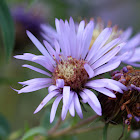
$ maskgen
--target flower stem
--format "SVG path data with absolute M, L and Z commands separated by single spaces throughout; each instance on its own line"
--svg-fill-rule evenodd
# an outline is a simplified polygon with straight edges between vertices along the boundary
M 50 130 L 49 132 L 48 130 L 48 135 L 50 135 L 56 131 L 59 127 L 62 121 L 61 118 L 61 116 L 55 126 L 51 129 Z
M 107 140 L 107 132 L 109 124 L 110 123 L 106 123 L 103 130 L 103 140 Z
M 81 127 L 90 123 L 98 117 L 98 115 L 94 115 L 96 116 L 92 116 L 88 118 L 87 119 L 80 122 L 76 125 L 72 128 L 75 129 Z
M 104 127 L 103 126 L 103 125 L 100 126 L 87 128 L 78 129 L 71 131 L 73 132 L 67 133 L 69 134 L 73 134 L 71 135 L 76 134 L 77 134 L 89 132 L 94 130 L 94 131 L 99 129 Z
M 88 124 L 94 120 L 99 116 L 97 115 L 93 116 L 92 116 L 88 118 L 87 119 L 80 122 L 74 126 L 70 127 L 72 126 L 69 127 L 55 132 L 53 131 L 54 132 L 50 134 L 50 137 L 58 137 L 64 135 L 68 135 L 70 132 L 75 131 L 73 130 L 79 128 Z

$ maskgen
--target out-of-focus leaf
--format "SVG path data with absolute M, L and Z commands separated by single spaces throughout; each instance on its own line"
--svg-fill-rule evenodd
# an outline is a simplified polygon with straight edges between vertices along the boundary
M 0 114 L 0 140 L 3 139 L 1 140 L 6 139 L 7 135 L 8 136 L 10 132 L 10 126 L 8 122 L 3 115 Z
M 0 80 L 0 85 L 5 84 L 6 85 L 10 85 L 14 83 L 15 82 L 16 84 L 17 80 L 16 78 L 11 78 L 7 76 L 3 77 L 1 75 Z
M 66 136 L 64 140 L 78 140 L 76 136 L 71 136 L 73 137 L 68 136 L 67 137 Z
M 47 107 L 46 111 L 41 119 L 40 124 L 40 126 L 46 129 L 46 131 L 51 129 L 57 122 L 58 121 L 58 117 L 56 115 L 54 120 L 51 124 L 50 121 L 50 109 L 48 108 Z
M 33 128 L 26 132 L 23 137 L 22 140 L 29 140 L 27 139 L 32 140 L 33 136 L 38 135 L 40 135 L 47 136 L 46 129 L 42 127 L 36 127 L 34 128 Z
M 53 8 L 52 7 L 53 11 L 54 9 L 55 17 L 63 19 L 67 18 L 67 12 L 66 12 L 69 7 L 70 7 L 70 3 L 67 3 L 69 2 L 62 0 L 64 1 L 56 0 L 50 0 L 46 1 L 46 2 L 51 4 Z
M 22 130 L 18 130 L 16 131 L 11 133 L 9 137 L 8 136 L 8 140 L 15 140 L 19 139 L 22 135 L 23 131 L 22 133 Z
M 45 112 L 42 118 L 41 117 L 40 126 L 48 130 L 49 129 L 51 128 L 50 123 L 50 110 L 46 109 L 48 110 L 46 111 Z
M 63 136 L 63 137 L 59 137 L 59 138 L 53 139 L 53 140 L 78 140 L 78 138 L 76 136 Z M 52 139 L 51 140 L 52 140 Z
M 26 121 L 25 120 L 24 127 L 24 131 L 26 132 L 30 130 L 29 123 Z
M 15 34 L 14 25 L 9 9 L 5 1 L 6 0 L 0 0 L 0 27 L 2 32 L 4 45 L 5 49 L 6 57 L 8 60 L 9 58 L 10 57 L 13 50 L 15 38 Z
M 78 123 L 79 119 L 76 114 L 75 117 L 73 117 L 71 124 L 73 126 Z

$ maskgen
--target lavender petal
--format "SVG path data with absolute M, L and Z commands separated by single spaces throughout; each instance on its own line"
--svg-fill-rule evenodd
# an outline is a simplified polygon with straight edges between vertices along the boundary
M 51 99 L 59 93 L 58 91 L 53 91 L 49 93 L 43 100 L 37 108 L 34 113 L 34 114 L 40 111 Z
M 74 96 L 74 106 L 76 111 L 80 118 L 83 118 L 82 110 L 81 107 L 78 97 L 77 93 L 75 93 Z
M 62 95 L 59 95 L 55 100 L 53 103 L 51 110 L 50 117 L 50 123 L 52 123 L 54 119 L 56 112 L 58 106 L 60 101 L 61 101 L 62 97 Z

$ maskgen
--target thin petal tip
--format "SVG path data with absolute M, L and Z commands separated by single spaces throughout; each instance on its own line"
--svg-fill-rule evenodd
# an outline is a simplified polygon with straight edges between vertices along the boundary
M 31 32 L 27 30 L 26 29 L 26 33 L 27 35 L 31 34 Z
M 39 112 L 37 109 L 36 109 L 33 114 L 35 114 Z
M 102 116 L 102 109 L 97 113 L 96 111 L 97 115 Z
M 20 91 L 11 87 L 11 89 L 12 89 L 17 92 L 18 92 Z

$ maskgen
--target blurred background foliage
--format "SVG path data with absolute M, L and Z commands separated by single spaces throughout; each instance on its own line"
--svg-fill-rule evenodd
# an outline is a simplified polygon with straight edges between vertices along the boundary
M 51 105 L 34 115 L 33 113 L 36 108 L 41 101 L 47 94 L 47 90 L 43 89 L 32 93 L 23 94 L 19 95 L 14 91 L 10 88 L 12 87 L 18 89 L 22 87 L 16 82 L 27 80 L 31 78 L 37 77 L 41 77 L 42 75 L 28 69 L 25 69 L 20 66 L 25 63 L 27 63 L 22 61 L 13 59 L 13 55 L 20 54 L 27 52 L 38 54 L 39 53 L 36 48 L 26 36 L 26 30 L 29 30 L 39 38 L 42 40 L 42 38 L 40 35 L 40 24 L 45 23 L 54 26 L 54 22 L 55 18 L 67 19 L 71 16 L 77 21 L 83 18 L 88 19 L 92 17 L 95 18 L 100 17 L 104 20 L 105 24 L 110 20 L 112 21 L 113 25 L 117 24 L 121 28 L 125 30 L 127 27 L 132 26 L 135 34 L 140 31 L 140 0 L 91 0 L 27 0 L 0 0 L 0 140 L 11 139 L 11 140 L 20 139 L 22 135 L 26 132 L 28 132 L 23 138 L 31 140 L 35 138 L 31 136 L 41 133 L 42 137 L 36 137 L 36 139 L 44 139 L 45 133 L 49 128 L 55 125 L 49 123 L 49 117 L 50 109 Z M 71 139 L 75 140 L 77 139 L 81 140 L 86 138 L 87 140 L 94 139 L 102 140 L 102 129 L 84 134 L 76 135 L 79 137 L 64 137 L 63 139 L 67 140 Z M 121 135 L 122 130 L 122 126 L 115 126 L 109 128 L 108 133 L 108 139 L 113 140 L 118 139 L 118 136 Z M 88 112 L 85 112 L 84 116 L 87 117 L 95 113 L 89 109 Z M 66 127 L 70 125 L 69 120 L 73 120 L 68 118 L 62 127 Z M 79 118 L 76 116 L 73 123 L 79 121 Z M 99 124 L 93 123 L 88 126 L 88 127 Z M 60 112 L 58 110 L 57 115 L 59 116 Z M 58 119 L 56 116 L 56 120 Z

